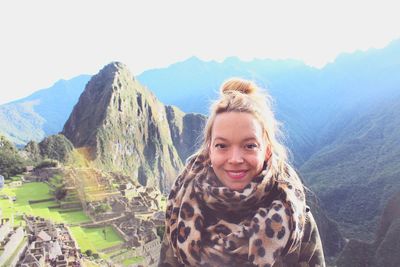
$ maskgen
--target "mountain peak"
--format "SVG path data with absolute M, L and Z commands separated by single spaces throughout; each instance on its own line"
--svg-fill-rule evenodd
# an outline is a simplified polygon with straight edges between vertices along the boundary
M 128 69 L 127 65 L 121 62 L 118 61 L 114 61 L 104 66 L 100 71 L 100 73 L 103 72 L 115 72 L 121 70 L 126 70 Z
M 112 62 L 106 66 L 90 80 L 64 127 L 63 134 L 73 143 L 75 147 L 83 149 L 89 160 L 99 167 L 105 169 L 123 173 L 130 176 L 141 184 L 155 186 L 163 191 L 169 188 L 182 166 L 182 160 L 179 156 L 194 153 L 189 148 L 193 148 L 194 141 L 197 137 L 186 130 L 188 124 L 181 112 L 170 112 L 151 92 L 134 79 L 126 65 L 118 62 Z M 190 120 L 198 122 L 189 129 L 201 129 L 204 121 L 203 117 L 199 116 Z M 168 117 L 173 117 L 177 125 L 169 122 Z M 183 152 L 176 151 L 175 143 L 180 148 Z M 171 130 L 174 134 L 172 138 Z
M 126 78 L 135 80 L 129 69 L 127 65 L 121 62 L 116 61 L 108 64 L 103 67 L 96 76 L 95 79 L 100 79 L 104 81 L 104 79 L 112 81 L 115 77 L 120 75 L 124 75 L 127 77 Z
M 96 142 L 95 137 L 90 131 L 99 127 L 104 124 L 104 120 L 113 109 L 121 110 L 122 97 L 129 94 L 135 95 L 136 90 L 143 91 L 135 81 L 132 75 L 126 65 L 120 62 L 112 62 L 105 66 L 95 75 L 91 79 L 87 84 L 67 122 L 64 126 L 63 132 L 72 142 L 75 146 L 79 147 L 85 145 L 91 145 Z M 81 129 L 78 135 L 76 129 Z

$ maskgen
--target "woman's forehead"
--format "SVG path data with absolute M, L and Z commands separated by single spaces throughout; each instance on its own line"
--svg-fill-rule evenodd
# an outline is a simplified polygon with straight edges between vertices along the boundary
M 248 113 L 232 112 L 228 112 L 226 113 L 218 114 L 215 119 L 212 129 L 212 138 L 214 139 L 218 138 L 223 139 L 227 139 L 238 138 L 242 140 L 253 139 L 258 139 L 262 137 L 262 129 L 261 125 L 258 121 L 253 115 Z

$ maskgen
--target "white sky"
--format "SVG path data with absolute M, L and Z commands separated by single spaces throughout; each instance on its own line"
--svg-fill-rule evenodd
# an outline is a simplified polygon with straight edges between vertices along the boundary
M 60 79 L 69 79 L 81 74 L 95 74 L 105 65 L 113 61 L 120 61 L 128 65 L 133 73 L 137 75 L 148 69 L 167 66 L 195 55 L 204 60 L 215 60 L 220 61 L 229 56 L 236 56 L 245 60 L 256 58 L 293 58 L 302 60 L 307 64 L 319 67 L 334 59 L 339 53 L 385 47 L 390 41 L 400 37 L 400 18 L 396 1 L 349 1 L 305 1 L 265 0 L 261 1 L 189 0 L 145 0 L 141 1 L 127 0 L 92 0 L 51 0 L 47 1 L 37 0 L 5 0 L 0 2 L 0 104 L 26 96 L 33 92 L 50 86 Z

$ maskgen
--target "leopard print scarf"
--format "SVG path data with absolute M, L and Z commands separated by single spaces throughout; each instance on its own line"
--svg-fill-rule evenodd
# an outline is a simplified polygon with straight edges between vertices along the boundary
M 191 266 L 272 266 L 277 258 L 281 257 L 295 250 L 301 240 L 305 219 L 305 199 L 302 187 L 296 186 L 292 183 L 279 177 L 273 177 L 268 168 L 264 168 L 261 174 L 241 191 L 235 191 L 223 186 L 215 175 L 212 168 L 204 163 L 198 156 L 192 159 L 183 172 L 177 179 L 171 190 L 167 204 L 166 219 L 166 235 L 175 255 L 180 263 Z M 298 178 L 292 169 L 287 167 L 288 174 Z

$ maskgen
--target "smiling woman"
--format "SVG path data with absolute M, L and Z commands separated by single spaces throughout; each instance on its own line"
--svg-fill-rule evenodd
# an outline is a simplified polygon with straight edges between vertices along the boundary
M 161 251 L 159 266 L 325 266 L 321 242 L 316 224 L 306 204 L 303 186 L 297 174 L 288 163 L 286 149 L 279 141 L 278 124 L 271 109 L 269 96 L 261 92 L 253 82 L 239 79 L 232 79 L 221 85 L 221 98 L 213 104 L 204 132 L 204 141 L 199 151 L 190 158 L 186 167 L 176 180 L 168 199 L 166 214 L 166 229 Z
M 212 129 L 212 135 L 210 147 L 210 160 L 215 173 L 223 185 L 233 190 L 241 190 L 252 181 L 252 179 L 260 173 L 263 167 L 264 162 L 268 161 L 267 145 L 262 136 L 262 128 L 255 118 L 250 113 L 236 112 L 229 112 L 218 115 L 215 119 Z

